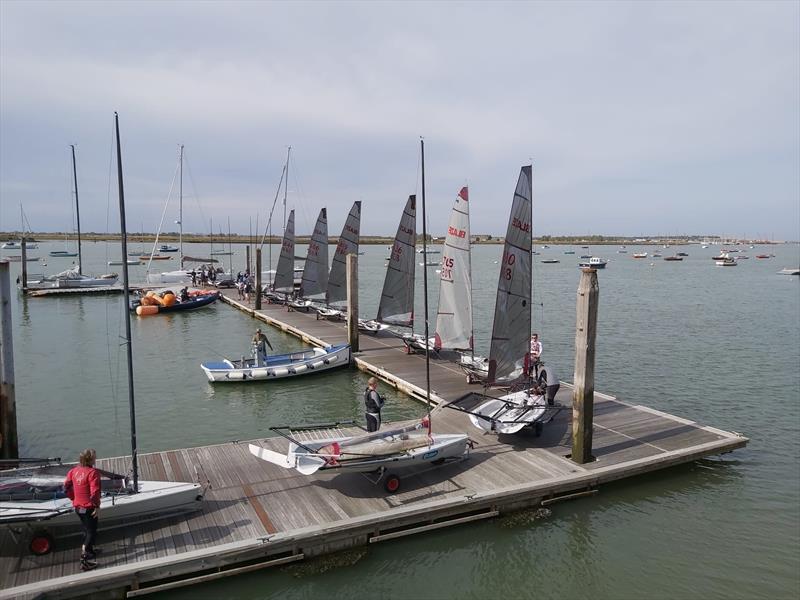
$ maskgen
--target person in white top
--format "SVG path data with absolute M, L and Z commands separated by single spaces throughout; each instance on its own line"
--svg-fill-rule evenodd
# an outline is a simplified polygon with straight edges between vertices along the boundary
M 531 371 L 534 371 L 538 377 L 538 370 L 540 358 L 543 348 L 541 341 L 539 339 L 538 333 L 532 333 L 530 341 L 530 361 L 529 363 Z

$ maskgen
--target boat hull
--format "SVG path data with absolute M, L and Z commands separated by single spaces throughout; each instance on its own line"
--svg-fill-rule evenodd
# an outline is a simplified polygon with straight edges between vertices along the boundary
M 503 434 L 513 434 L 542 420 L 546 413 L 547 409 L 545 398 L 541 395 L 529 396 L 524 390 L 495 399 L 491 399 L 478 406 L 469 416 L 471 423 L 476 427 L 484 431 Z
M 244 359 L 244 366 L 241 361 L 231 361 L 202 363 L 201 367 L 211 383 L 235 383 L 268 381 L 291 378 L 320 372 L 349 365 L 351 354 L 350 345 L 338 345 L 327 349 L 315 348 L 289 354 L 268 356 L 265 365 L 261 366 L 255 364 L 254 359 Z
M 148 515 L 170 514 L 199 508 L 203 493 L 202 486 L 196 483 L 153 481 L 139 481 L 139 493 L 117 492 L 104 493 L 101 497 L 101 523 L 105 526 L 116 522 L 139 519 Z M 0 526 L 6 525 L 10 526 L 37 523 L 45 525 L 48 529 L 77 527 L 80 523 L 74 513 L 71 500 L 65 497 L 52 499 L 23 502 L 0 502 Z

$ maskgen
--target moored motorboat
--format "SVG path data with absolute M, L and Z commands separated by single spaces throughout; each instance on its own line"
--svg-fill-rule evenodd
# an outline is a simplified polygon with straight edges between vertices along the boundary
M 583 261 L 579 262 L 579 267 L 585 267 L 598 269 L 605 268 L 608 261 L 607 261 L 599 257 L 592 257 L 587 261 Z
M 642 252 L 640 253 L 634 253 L 632 256 L 633 258 L 638 259 L 646 258 L 648 255 L 648 253 L 646 252 Z
M 722 260 L 719 260 L 715 262 L 716 266 L 728 267 L 733 266 L 737 266 L 738 262 L 734 259 L 729 257 Z
M 111 273 L 95 277 L 84 275 L 79 272 L 78 267 L 75 267 L 52 276 L 42 276 L 39 280 L 28 278 L 28 289 L 52 289 L 106 287 L 111 286 L 117 283 L 118 277 L 117 273 Z
M 350 345 L 343 344 L 321 348 L 312 348 L 281 355 L 268 355 L 265 361 L 257 358 L 244 358 L 237 360 L 226 359 L 220 362 L 202 362 L 201 367 L 212 383 L 264 381 L 283 379 L 320 372 L 349 365 L 350 361 Z

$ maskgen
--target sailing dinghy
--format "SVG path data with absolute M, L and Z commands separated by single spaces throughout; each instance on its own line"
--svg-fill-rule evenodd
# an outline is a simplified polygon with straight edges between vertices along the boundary
M 434 337 L 427 341 L 428 350 L 437 353 L 443 349 L 459 352 L 472 352 L 473 346 L 472 294 L 471 283 L 470 232 L 468 194 L 468 187 L 463 187 L 456 197 L 451 214 L 441 262 L 439 303 Z M 416 334 L 402 336 L 407 353 L 423 352 L 427 349 L 424 336 Z
M 35 554 L 46 554 L 52 550 L 56 531 L 66 528 L 76 528 L 78 524 L 69 499 L 62 497 L 57 480 L 64 481 L 64 467 L 54 470 L 52 465 L 0 472 L 0 526 L 7 527 L 17 540 L 24 536 L 29 538 L 29 549 Z M 103 473 L 104 477 L 113 481 L 110 485 L 107 481 L 101 499 L 101 529 L 120 522 L 130 525 L 137 521 L 165 518 L 181 512 L 199 509 L 204 493 L 203 487 L 199 483 L 138 480 L 138 452 L 136 443 L 130 311 L 124 311 L 125 336 L 128 371 L 128 396 L 131 424 L 131 451 L 132 473 L 130 479 L 113 474 Z M 115 113 L 115 122 L 122 256 L 127 256 L 127 246 L 121 152 L 118 119 Z M 129 282 L 127 265 L 123 265 L 123 280 L 124 298 L 129 295 Z
M 289 310 L 303 310 L 307 312 L 321 303 L 324 298 L 328 282 L 328 233 L 326 208 L 322 208 L 320 212 L 310 239 L 299 290 L 299 297 L 288 302 Z
M 358 254 L 360 237 L 361 201 L 355 201 L 349 213 L 344 225 L 335 250 L 325 292 L 325 306 L 317 308 L 317 318 L 339 321 L 346 319 L 346 302 L 347 298 L 346 277 L 346 255 L 351 254 Z
M 393 326 L 413 328 L 414 316 L 415 247 L 416 237 L 416 195 L 410 195 L 406 203 L 397 231 L 388 264 L 377 315 L 374 320 L 359 320 L 359 330 L 374 334 Z
M 513 200 L 501 263 L 497 292 L 490 350 L 488 360 L 473 358 L 462 359 L 461 365 L 470 382 L 480 381 L 488 385 L 508 385 L 524 376 L 527 366 L 531 325 L 532 272 L 531 240 L 532 222 L 532 166 L 524 166 L 521 170 Z
M 292 434 L 304 430 L 273 426 L 271 430 L 289 440 L 290 444 L 286 455 L 252 444 L 248 445 L 250 452 L 256 457 L 286 469 L 295 469 L 303 475 L 312 475 L 318 472 L 332 471 L 336 472 L 347 471 L 378 474 L 380 479 L 390 465 L 393 471 L 428 463 L 439 465 L 449 461 L 464 459 L 472 443 L 466 434 L 431 434 L 429 417 L 419 421 L 397 424 L 389 429 L 359 435 L 327 438 L 310 441 L 301 441 Z M 398 491 L 401 477 L 393 473 L 385 478 L 385 489 L 392 493 Z
M 270 302 L 283 304 L 289 301 L 294 291 L 294 266 L 295 244 L 295 212 L 293 208 L 289 214 L 288 220 L 285 228 L 278 262 L 272 285 L 265 295 Z

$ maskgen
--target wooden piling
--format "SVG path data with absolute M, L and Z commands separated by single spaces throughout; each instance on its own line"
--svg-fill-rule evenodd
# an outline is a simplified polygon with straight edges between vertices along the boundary
M 248 274 L 252 274 L 251 269 L 250 271 L 251 257 L 251 250 L 249 242 L 246 246 L 246 269 L 245 269 Z
M 5 260 L 0 260 L 0 459 L 15 459 L 19 457 L 15 398 L 11 311 L 10 303 L 12 290 L 11 286 L 9 262 Z M 23 242 L 23 258 L 24 256 L 24 240 Z
M 592 462 L 593 409 L 594 389 L 595 344 L 599 293 L 599 287 L 596 269 L 583 267 L 577 293 L 574 382 L 572 425 L 572 460 L 579 464 Z
M 347 289 L 347 340 L 351 347 L 352 352 L 359 352 L 358 307 L 358 258 L 356 254 L 351 253 L 347 255 L 346 271 Z
M 24 235 L 21 239 L 21 288 L 23 293 L 27 293 L 27 258 L 26 241 Z
M 255 248 L 255 304 L 254 306 L 255 310 L 261 310 L 262 306 L 261 276 L 262 266 L 262 256 L 260 248 Z

